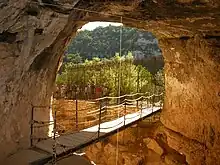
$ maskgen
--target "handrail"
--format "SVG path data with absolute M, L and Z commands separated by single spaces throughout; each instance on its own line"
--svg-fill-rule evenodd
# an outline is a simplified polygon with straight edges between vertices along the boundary
M 111 115 L 105 115 L 105 118 L 114 117 L 116 116 L 113 114 L 109 114 Z
M 108 96 L 100 98 L 94 99 L 97 101 L 103 100 L 106 99 L 118 99 L 126 97 L 130 97 L 138 95 L 144 95 L 150 93 L 148 92 L 144 93 L 141 93 L 129 94 L 124 95 L 120 96 L 114 96 L 116 97 L 110 96 Z
M 150 96 L 147 97 L 143 96 L 140 97 L 136 99 L 131 100 L 127 99 L 125 99 L 125 100 L 122 104 L 110 106 L 104 106 L 101 108 L 102 112 L 106 110 L 105 108 L 109 108 L 108 109 L 108 112 L 110 108 L 111 109 L 113 109 L 119 107 L 120 107 L 126 104 L 127 100 L 128 101 L 130 102 L 134 100 L 135 101 L 140 100 L 142 98 L 150 98 L 154 96 L 160 96 L 164 93 L 162 93 L 157 95 L 154 94 Z M 34 124 L 47 124 L 55 122 L 53 121 L 41 121 L 33 120 Z M 96 113 L 94 112 L 99 112 L 100 110 L 101 109 L 96 109 L 96 110 L 88 112 L 87 111 L 87 115 L 85 117 L 89 116 L 90 114 L 95 115 L 99 114 L 100 113 Z M 161 100 L 155 103 L 154 104 L 162 103 L 161 102 Z M 39 106 L 37 107 L 41 107 L 43 106 Z M 95 105 L 94 107 L 96 107 Z M 86 109 L 85 107 L 84 109 Z M 87 109 L 89 109 L 88 107 Z M 110 111 L 113 111 L 111 110 Z
M 77 130 L 73 132 L 78 132 L 82 128 L 86 128 L 93 125 L 94 126 L 98 121 L 99 125 L 98 132 L 98 137 L 102 129 L 108 129 L 116 127 L 124 122 L 124 126 L 126 122 L 126 119 L 132 119 L 142 115 L 142 110 L 146 108 L 150 108 L 148 106 L 152 107 L 152 111 L 154 106 L 154 105 L 159 106 L 163 105 L 162 101 L 162 97 L 163 93 L 158 94 L 146 95 L 150 93 L 149 92 L 143 93 L 128 94 L 116 97 L 111 97 L 109 96 L 96 99 L 95 100 L 95 105 L 78 110 L 78 112 L 82 112 L 87 111 L 85 114 L 78 116 L 71 118 L 67 118 L 72 122 L 76 122 L 76 125 L 80 125 L 80 129 L 75 128 Z M 34 120 L 33 116 L 30 121 L 31 125 L 31 129 L 44 127 L 52 125 L 57 125 L 59 129 L 60 129 L 65 132 L 61 133 L 61 134 L 66 133 L 66 119 L 58 122 L 50 121 L 40 121 Z M 118 117 L 120 117 L 124 116 L 124 120 L 117 124 L 113 126 L 108 127 L 103 127 L 101 124 L 105 122 L 114 120 L 117 118 L 116 113 L 117 110 L 119 115 Z M 54 137 L 41 137 L 37 138 L 31 133 L 30 138 L 31 136 L 31 141 L 35 139 L 38 143 L 41 140 L 49 139 Z M 33 112 L 35 108 L 50 108 L 54 106 L 32 106 L 32 110 Z M 118 104 L 114 104 L 115 102 L 116 101 L 112 100 L 112 102 L 107 102 L 111 100 L 107 100 L 109 99 L 121 99 Z M 96 118 L 90 118 L 93 120 L 86 120 L 86 119 L 91 116 Z M 137 112 L 137 114 L 131 115 L 131 117 L 125 115 L 134 114 L 132 113 Z M 79 121 L 75 121 L 76 118 L 81 120 Z M 141 102 L 142 103 L 138 105 L 138 102 Z M 70 128 L 74 127 L 72 124 Z M 134 102 L 137 102 L 137 104 L 134 104 Z M 138 109 L 140 111 L 135 111 Z M 155 98 L 158 97 L 160 98 Z M 99 108 L 97 107 L 100 106 Z M 93 111 L 88 111 L 91 110 Z M 56 117 L 56 112 L 55 115 Z
M 134 102 L 142 99 L 144 97 L 142 96 L 136 99 L 125 99 L 126 102 Z
M 96 112 L 99 112 L 100 111 L 100 107 L 99 109 L 97 109 L 93 111 L 87 112 L 87 114 L 92 114 Z M 102 111 L 106 109 L 105 108 L 108 106 L 103 106 L 101 109 Z
M 109 109 L 111 109 L 120 107 L 124 105 L 126 103 L 123 103 L 121 104 L 109 106 L 106 107 Z
M 90 109 L 95 108 L 98 106 L 96 105 L 94 106 L 93 106 L 81 109 L 78 109 L 78 112 L 85 111 Z M 74 109 L 72 110 L 66 110 L 64 111 L 69 112 L 70 111 L 71 112 L 76 110 Z
M 157 95 L 155 94 L 153 94 L 149 96 L 141 96 L 145 99 L 149 99 L 153 97 L 158 97 L 163 95 L 163 93 L 161 93 Z

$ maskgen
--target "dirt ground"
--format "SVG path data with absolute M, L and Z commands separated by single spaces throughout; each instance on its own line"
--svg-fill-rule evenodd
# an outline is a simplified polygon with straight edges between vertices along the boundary
M 53 107 L 53 115 L 56 110 L 56 112 L 57 130 L 59 134 L 69 133 L 96 125 L 99 123 L 99 114 L 100 104 L 97 102 L 88 101 L 82 100 L 78 100 L 76 104 L 76 100 L 67 100 L 61 99 L 59 100 L 54 100 Z M 126 112 L 125 110 L 125 106 L 123 105 L 119 107 L 116 107 L 112 106 L 112 108 L 108 107 L 103 111 L 101 121 L 104 122 L 112 120 L 117 118 L 119 113 L 119 116 L 123 116 L 125 112 L 127 113 L 131 113 L 137 111 L 137 109 L 134 105 L 134 107 L 126 107 Z M 78 116 L 78 121 L 77 123 L 76 116 Z M 78 113 L 76 114 L 76 108 Z
M 75 100 L 66 100 L 62 99 L 58 100 L 54 100 L 53 108 L 54 112 L 56 109 L 56 113 L 57 127 L 58 133 L 65 133 L 72 132 L 85 128 L 88 124 L 85 122 L 89 120 L 86 117 L 86 113 L 98 109 L 98 105 L 96 103 L 87 101 L 79 100 L 78 99 L 77 104 Z M 76 109 L 78 110 L 78 126 L 77 128 L 76 113 Z M 76 108 L 76 104 L 78 105 L 77 108 Z

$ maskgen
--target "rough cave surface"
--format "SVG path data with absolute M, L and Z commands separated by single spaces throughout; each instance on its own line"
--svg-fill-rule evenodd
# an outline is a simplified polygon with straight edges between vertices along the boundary
M 174 150 L 185 155 L 186 159 L 189 164 L 220 164 L 220 129 L 219 125 L 220 119 L 220 10 L 220 4 L 219 0 L 134 0 L 131 1 L 107 0 L 62 0 L 58 1 L 32 0 L 15 0 L 5 1 L 0 1 L 0 75 L 0 161 L 20 149 L 29 147 L 29 137 L 30 133 L 29 124 L 32 105 L 44 105 L 48 106 L 51 94 L 53 90 L 55 77 L 65 48 L 69 41 L 75 34 L 78 28 L 90 21 L 120 21 L 120 16 L 123 16 L 123 24 L 152 32 L 158 37 L 165 61 L 166 94 L 165 99 L 164 108 L 161 119 L 166 140 L 166 144 Z M 83 9 L 94 10 L 103 14 L 92 13 L 79 10 L 72 10 L 71 6 Z M 49 110 L 46 108 L 38 111 L 44 111 L 44 119 L 49 118 Z M 106 14 L 111 12 L 113 15 Z
M 167 145 L 166 139 L 165 130 L 162 124 L 158 121 L 156 121 L 153 116 L 150 120 L 146 120 L 142 121 L 138 124 L 123 131 L 104 140 L 100 142 L 87 147 L 84 151 L 90 160 L 94 161 L 98 165 L 116 165 L 116 157 L 118 161 L 118 164 L 123 165 L 181 165 L 187 165 L 186 159 L 185 155 L 181 155 L 175 150 L 171 148 Z

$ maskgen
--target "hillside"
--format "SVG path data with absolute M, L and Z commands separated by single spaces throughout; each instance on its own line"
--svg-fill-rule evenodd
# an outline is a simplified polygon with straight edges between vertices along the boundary
M 120 39 L 120 27 L 116 26 L 110 26 L 104 27 L 99 27 L 91 31 L 87 30 L 79 31 L 76 37 L 72 41 L 68 47 L 65 58 L 64 57 L 64 62 L 80 63 L 87 59 L 90 60 L 94 58 L 94 57 L 105 58 L 109 59 L 115 56 L 120 50 L 120 45 L 119 47 Z M 156 38 L 149 32 L 141 31 L 134 28 L 123 27 L 122 32 L 122 55 L 127 55 L 130 51 L 134 57 L 134 63 L 138 64 L 142 64 L 143 66 L 147 67 L 149 71 L 154 73 L 163 67 L 163 61 L 161 51 L 158 46 L 158 42 Z

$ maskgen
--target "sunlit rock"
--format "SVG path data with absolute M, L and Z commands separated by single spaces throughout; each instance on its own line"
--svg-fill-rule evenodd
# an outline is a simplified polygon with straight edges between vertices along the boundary
M 163 154 L 163 150 L 159 145 L 154 139 L 146 138 L 147 139 L 143 139 L 144 144 L 150 149 L 156 152 L 157 154 L 162 155 Z
M 70 40 L 81 26 L 90 21 L 112 21 L 120 22 L 120 16 L 123 16 L 123 20 L 124 25 L 134 27 L 152 32 L 160 41 L 160 47 L 162 50 L 165 61 L 165 100 L 161 120 L 164 126 L 170 130 L 166 140 L 170 147 L 174 149 L 178 152 L 186 155 L 188 162 L 211 165 L 216 164 L 220 164 L 220 138 L 220 121 L 219 108 L 220 77 L 219 53 L 220 19 L 219 15 L 220 7 L 220 0 L 178 0 L 174 1 L 166 0 L 141 1 L 143 0 L 123 1 L 91 1 L 73 0 L 47 1 L 48 5 L 43 1 L 10 0 L 10 1 L 0 1 L 0 97 L 0 161 L 11 155 L 20 149 L 30 147 L 30 129 L 31 111 L 33 107 L 41 105 L 46 106 L 50 105 L 50 98 L 54 88 L 55 77 L 65 49 Z M 49 120 L 49 109 L 46 108 L 36 111 L 38 117 L 42 120 Z M 199 146 L 196 150 L 187 150 L 188 144 L 195 144 Z M 93 10 L 93 13 L 81 10 L 72 10 L 75 4 L 77 8 Z M 185 145 L 178 144 L 178 139 L 184 139 Z M 178 137 L 175 141 L 171 138 L 178 133 Z M 108 13 L 117 15 L 108 15 Z

